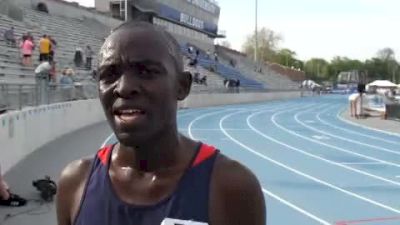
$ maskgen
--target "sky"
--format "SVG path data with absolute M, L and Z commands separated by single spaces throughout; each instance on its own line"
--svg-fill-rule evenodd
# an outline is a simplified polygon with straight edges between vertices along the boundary
M 258 0 L 258 28 L 265 27 L 271 29 L 281 35 L 283 39 L 279 44 L 279 48 L 288 48 L 296 52 L 298 59 L 305 60 L 316 57 L 330 60 L 336 56 L 344 56 L 354 59 L 364 60 L 375 56 L 378 50 L 387 47 L 394 49 L 397 54 L 397 59 L 400 60 L 400 31 L 398 23 L 400 19 L 400 1 L 395 0 L 271 0 Z M 231 43 L 233 49 L 240 50 L 248 35 L 254 33 L 255 25 L 255 0 L 218 0 L 221 10 L 219 29 L 227 31 L 227 36 L 226 40 Z M 94 0 L 74 0 L 83 5 L 94 6 Z

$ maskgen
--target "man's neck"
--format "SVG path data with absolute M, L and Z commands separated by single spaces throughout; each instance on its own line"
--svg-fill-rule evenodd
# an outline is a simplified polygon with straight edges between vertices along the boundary
M 154 139 L 151 143 L 145 144 L 138 146 L 133 147 L 127 146 L 120 144 L 115 147 L 117 148 L 113 157 L 113 161 L 117 167 L 124 167 L 131 168 L 138 171 L 143 172 L 159 172 L 170 169 L 176 166 L 179 161 L 184 157 L 181 150 L 182 148 L 182 139 L 177 132 L 173 133 L 171 133 L 162 136 L 157 139 Z

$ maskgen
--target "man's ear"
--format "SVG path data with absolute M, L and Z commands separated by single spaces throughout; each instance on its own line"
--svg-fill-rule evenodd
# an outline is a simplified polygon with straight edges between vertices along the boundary
M 189 94 L 191 89 L 192 80 L 192 76 L 190 72 L 184 71 L 178 75 L 178 88 L 177 99 L 180 101 L 184 100 Z

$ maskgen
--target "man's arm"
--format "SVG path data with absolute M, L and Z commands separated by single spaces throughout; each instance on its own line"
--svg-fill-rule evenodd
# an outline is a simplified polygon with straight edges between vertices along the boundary
M 81 197 L 82 197 L 86 182 L 88 176 L 91 168 L 92 160 L 88 159 L 81 159 L 73 162 L 66 166 L 62 172 L 58 184 L 58 189 L 57 193 L 56 200 L 57 217 L 58 225 L 72 225 L 80 206 Z
M 266 210 L 264 196 L 260 185 L 257 179 L 253 173 L 245 167 L 239 163 L 220 155 L 216 162 L 213 174 L 211 186 L 210 219 L 211 225 L 266 225 Z

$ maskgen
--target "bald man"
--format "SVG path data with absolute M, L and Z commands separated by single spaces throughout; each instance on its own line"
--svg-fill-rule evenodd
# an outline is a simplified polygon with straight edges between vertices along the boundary
M 140 22 L 129 22 L 122 25 L 112 32 L 103 45 L 100 52 L 98 71 L 99 96 L 107 119 L 119 142 L 100 149 L 94 158 L 75 161 L 66 167 L 61 176 L 57 201 L 58 225 L 65 225 L 207 225 L 265 225 L 266 210 L 263 194 L 259 183 L 253 173 L 239 163 L 228 158 L 212 146 L 192 140 L 178 133 L 177 126 L 177 102 L 185 99 L 189 94 L 192 80 L 191 75 L 183 70 L 182 54 L 178 43 L 169 33 L 148 23 Z

